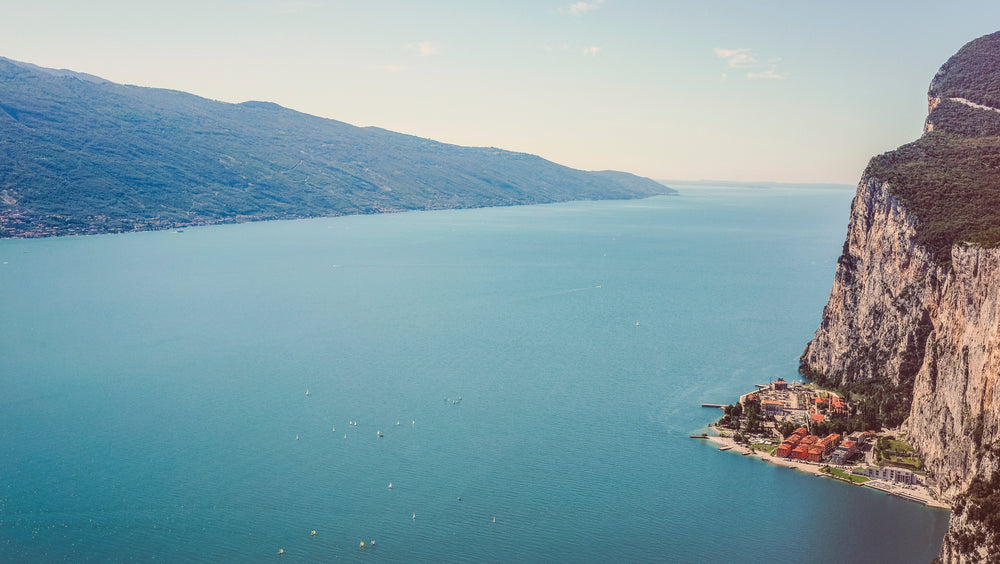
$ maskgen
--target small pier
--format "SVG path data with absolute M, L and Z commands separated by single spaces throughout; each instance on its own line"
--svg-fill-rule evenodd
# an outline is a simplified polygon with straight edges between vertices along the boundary
M 703 403 L 702 402 L 701 407 L 706 408 L 713 408 L 724 409 L 725 405 L 721 404 L 709 403 Z

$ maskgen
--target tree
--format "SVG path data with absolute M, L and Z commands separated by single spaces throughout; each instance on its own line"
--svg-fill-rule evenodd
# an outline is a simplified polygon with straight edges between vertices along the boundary
M 783 421 L 778 425 L 778 429 L 781 434 L 783 438 L 787 438 L 794 432 L 798 425 L 790 421 Z
M 738 403 L 730 407 L 732 407 L 732 413 L 731 413 L 734 417 L 738 418 L 742 416 L 744 410 L 742 404 Z

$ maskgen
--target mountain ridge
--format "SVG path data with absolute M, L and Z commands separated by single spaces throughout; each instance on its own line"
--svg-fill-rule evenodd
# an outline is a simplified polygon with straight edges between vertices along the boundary
M 556 164 L 534 155 L 492 148 L 461 147 L 374 127 L 362 127 L 298 112 L 264 100 L 235 104 L 213 101 L 180 91 L 124 85 L 74 71 L 49 69 L 0 58 L 0 237 L 16 237 L 120 232 L 231 222 L 418 210 L 533 204 L 586 199 L 628 199 L 675 192 L 661 184 L 631 174 L 611 171 L 586 172 Z

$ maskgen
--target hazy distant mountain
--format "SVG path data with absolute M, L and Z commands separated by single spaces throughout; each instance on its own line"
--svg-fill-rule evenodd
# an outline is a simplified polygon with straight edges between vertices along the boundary
M 223 103 L 176 91 L 121 85 L 86 74 L 44 68 L 0 58 L 0 237 L 12 237 L 131 231 L 213 223 L 429 209 L 462 208 L 594 199 L 627 199 L 674 192 L 654 181 L 618 171 L 588 172 L 568 168 L 532 155 L 495 149 L 455 146 L 372 127 L 363 128 L 290 110 L 269 102 Z

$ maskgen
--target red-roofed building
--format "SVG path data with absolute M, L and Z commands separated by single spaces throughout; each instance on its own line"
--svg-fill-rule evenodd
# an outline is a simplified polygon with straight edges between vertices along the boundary
M 814 446 L 809 449 L 807 455 L 807 460 L 814 462 L 820 462 L 821 459 L 824 453 L 823 447 L 819 446 Z
M 775 451 L 775 455 L 778 457 L 785 458 L 789 457 L 794 447 L 795 446 L 787 442 L 782 442 Z
M 777 391 L 786 390 L 787 388 L 787 382 L 782 379 L 783 378 L 779 378 L 773 382 L 773 389 Z
M 818 442 L 817 445 L 823 447 L 824 451 L 824 455 L 829 453 L 839 444 L 841 436 L 835 433 L 828 435 Z
M 841 398 L 835 396 L 831 398 L 831 412 L 837 414 L 846 414 L 847 410 L 846 406 L 844 402 Z
M 809 447 L 805 445 L 801 445 L 792 450 L 791 458 L 796 459 L 805 459 L 808 454 Z
M 842 444 L 835 449 L 831 456 L 831 462 L 834 464 L 845 464 L 847 460 L 857 452 L 857 444 L 851 440 L 845 440 Z
M 818 441 L 818 437 L 814 435 L 808 435 L 802 439 L 800 444 L 810 446 L 814 444 Z
M 794 435 L 789 436 L 784 442 L 788 443 L 793 447 L 798 445 L 802 438 L 800 435 L 792 434 Z
M 801 437 L 808 435 L 808 430 L 804 427 L 799 427 L 792 433 Z
M 761 406 L 764 412 L 770 414 L 779 413 L 783 411 L 784 407 L 783 402 L 775 400 L 764 400 L 761 402 Z
M 819 423 L 824 421 L 826 417 L 822 414 L 818 413 L 810 413 L 810 418 L 815 422 Z

